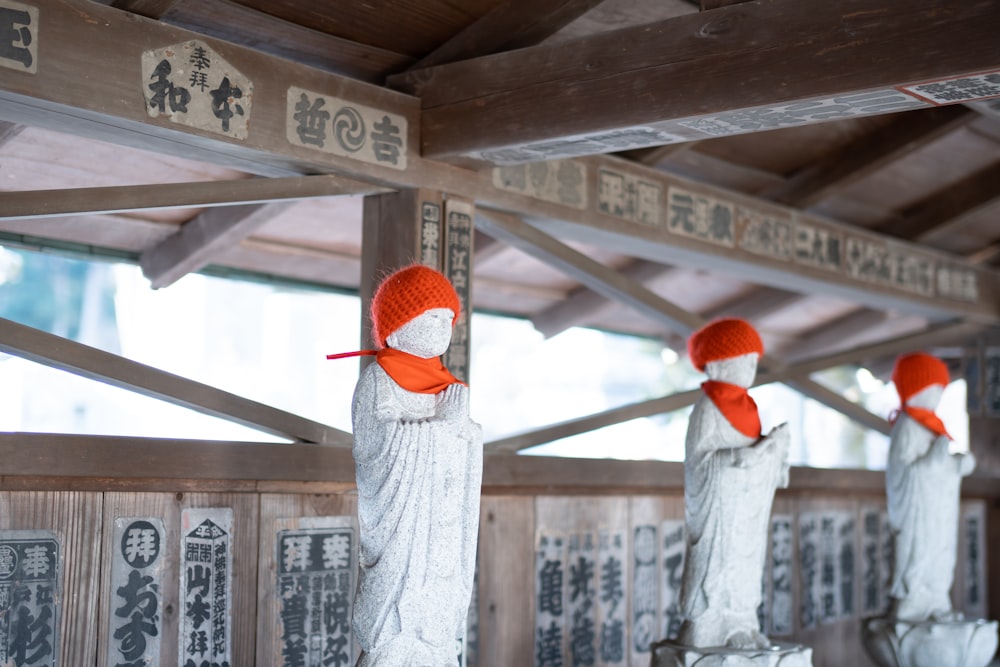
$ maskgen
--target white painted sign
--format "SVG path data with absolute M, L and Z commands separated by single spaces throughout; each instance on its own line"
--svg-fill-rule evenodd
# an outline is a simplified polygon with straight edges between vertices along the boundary
M 582 164 L 569 160 L 552 160 L 552 161 L 513 165 L 494 168 L 492 172 L 493 185 L 499 189 L 583 210 L 588 205 L 586 170 Z
M 37 7 L 9 0 L 0 0 L 0 66 L 32 74 L 37 73 L 39 28 L 39 11 Z
M 186 42 L 144 52 L 141 57 L 142 87 L 148 115 L 154 118 L 165 116 L 172 122 L 242 140 L 248 136 L 253 100 L 253 83 L 200 39 Z
M 354 663 L 351 621 L 355 588 L 357 538 L 351 517 L 308 517 L 277 520 L 276 559 L 276 597 L 278 629 L 281 645 L 279 664 L 283 666 L 306 665 L 324 665 L 332 667 L 348 667 Z
M 60 627 L 60 613 L 62 605 L 62 553 L 58 536 L 49 530 L 0 530 L 0 665 L 10 665 L 38 667 L 55 667 L 59 665 Z
M 860 116 L 885 114 L 927 106 L 924 102 L 897 90 L 877 90 L 822 99 L 805 100 L 782 105 L 758 107 L 733 111 L 692 119 L 679 121 L 680 125 L 713 136 L 723 136 L 817 123 Z
M 686 550 L 684 527 L 686 523 L 681 519 L 662 521 L 661 528 L 662 543 L 660 595 L 660 607 L 662 620 L 658 639 L 673 639 L 677 637 L 683 620 L 680 605 L 681 586 Z
M 598 172 L 598 208 L 600 212 L 641 224 L 655 227 L 661 225 L 662 197 L 662 187 L 658 184 L 627 173 L 602 169 Z
M 793 226 L 790 220 L 778 218 L 737 205 L 736 210 L 736 222 L 739 233 L 739 246 L 743 249 L 756 254 L 773 258 L 784 261 L 790 261 L 793 254 Z
M 598 636 L 596 630 L 596 615 L 598 595 L 597 562 L 597 534 L 588 532 L 571 534 L 568 539 L 567 559 L 568 579 L 565 603 L 568 621 L 568 665 L 594 665 L 597 660 Z
M 164 565 L 166 561 L 163 523 L 160 517 L 115 518 L 111 557 L 111 612 L 109 616 L 107 667 L 138 664 L 148 667 L 160 666 L 160 649 L 163 630 L 163 593 L 162 582 Z
M 632 665 L 640 661 L 647 663 L 651 644 L 659 638 L 657 618 L 658 606 L 658 573 L 657 560 L 658 548 L 657 525 L 644 524 L 633 527 L 633 535 L 632 564 L 633 568 L 632 591 Z
M 1000 71 L 955 77 L 936 81 L 898 87 L 899 90 L 920 100 L 936 106 L 980 100 L 996 97 L 1000 97 Z
M 408 150 L 408 123 L 404 116 L 353 102 L 335 96 L 293 87 L 288 88 L 286 111 L 286 138 L 292 145 L 304 147 L 347 158 L 400 170 L 406 170 Z
M 725 201 L 671 186 L 668 190 L 667 211 L 667 227 L 670 232 L 683 236 L 690 237 L 724 246 L 732 247 L 735 243 L 735 225 L 734 204 Z
M 616 530 L 600 530 L 598 538 L 598 570 L 599 592 L 598 600 L 599 634 L 598 666 L 614 667 L 625 665 L 627 636 L 626 627 L 626 581 L 627 571 L 625 532 Z
M 181 581 L 179 598 L 181 606 L 178 639 L 179 664 L 231 664 L 232 624 L 232 533 L 233 513 L 231 508 L 189 509 L 182 510 L 180 563 Z
M 771 543 L 770 556 L 771 578 L 770 633 L 776 635 L 791 635 L 794 628 L 794 615 L 792 586 L 793 566 L 793 516 L 785 514 L 774 514 L 771 520 Z
M 538 539 L 535 562 L 535 592 L 536 596 L 535 619 L 535 667 L 555 667 L 563 664 L 566 624 L 566 616 L 564 609 L 566 539 L 560 535 L 541 534 Z

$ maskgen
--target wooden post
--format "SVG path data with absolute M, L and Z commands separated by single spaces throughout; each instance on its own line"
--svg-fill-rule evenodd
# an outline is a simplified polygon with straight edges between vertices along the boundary
M 980 339 L 976 345 L 966 349 L 964 356 L 964 374 L 967 385 L 967 405 L 969 413 L 969 446 L 976 458 L 977 468 L 974 474 L 1000 478 L 1000 339 L 994 336 L 987 336 Z M 1000 500 L 991 498 L 986 500 L 985 553 L 986 563 L 995 563 L 1000 552 Z M 986 568 L 986 617 L 995 616 L 1000 607 L 1000 575 L 995 568 Z
M 442 198 L 441 193 L 422 189 L 413 189 L 365 197 L 363 210 L 363 229 L 360 290 L 362 305 L 361 349 L 373 349 L 369 308 L 376 288 L 383 278 L 398 269 L 417 262 L 442 270 L 440 253 L 442 233 Z M 362 357 L 362 368 L 369 361 L 369 357 Z

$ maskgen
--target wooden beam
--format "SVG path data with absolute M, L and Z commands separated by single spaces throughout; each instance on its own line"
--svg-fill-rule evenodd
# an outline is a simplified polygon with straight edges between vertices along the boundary
M 823 396 L 823 402 L 851 418 L 869 426 L 875 426 L 879 418 L 865 410 L 866 415 L 858 411 L 863 409 L 841 397 L 833 398 L 808 378 L 811 373 L 837 366 L 862 363 L 865 359 L 878 358 L 920 349 L 943 342 L 954 342 L 975 334 L 982 330 L 981 326 L 963 322 L 954 322 L 933 326 L 921 332 L 798 362 L 792 365 L 781 367 L 769 358 L 772 368 L 758 373 L 754 385 L 758 386 L 775 382 L 781 382 L 804 387 L 806 395 Z M 613 409 L 543 427 L 492 441 L 486 444 L 488 451 L 516 451 L 638 418 L 651 416 L 683 408 L 693 404 L 703 393 L 699 390 L 690 390 Z
M 625 304 L 661 323 L 669 329 L 687 337 L 701 325 L 700 319 L 619 273 L 571 248 L 533 227 L 517 217 L 495 211 L 481 210 L 480 227 L 486 233 L 508 243 L 562 271 L 603 296 Z
M 815 356 L 831 349 L 841 350 L 849 346 L 860 337 L 864 336 L 868 330 L 881 324 L 891 317 L 889 313 L 864 308 L 860 308 L 831 322 L 825 323 L 807 331 L 802 335 L 800 340 L 784 347 L 780 351 L 781 358 L 792 363 L 799 359 Z
M 550 201 L 537 197 L 530 224 L 551 236 L 607 249 L 618 253 L 669 265 L 715 270 L 737 276 L 743 281 L 783 289 L 792 284 L 796 290 L 851 300 L 878 310 L 893 309 L 935 319 L 970 316 L 993 320 L 1000 318 L 1000 276 L 992 270 L 970 266 L 953 255 L 805 213 L 750 196 L 692 181 L 611 156 L 595 156 L 574 161 L 588 167 L 587 189 L 598 194 L 587 200 L 587 207 L 572 214 L 556 212 Z M 616 211 L 611 193 L 615 185 L 647 188 L 650 205 L 643 209 L 641 220 L 633 208 Z M 916 271 L 896 272 L 878 270 L 878 262 L 863 261 L 869 255 L 914 267 Z M 976 290 L 958 292 L 946 272 L 956 271 L 976 284 Z M 769 224 L 782 233 L 783 241 L 764 228 Z M 723 217 L 721 227 L 708 213 Z
M 372 83 L 382 83 L 387 74 L 403 71 L 413 65 L 415 59 L 406 55 L 355 42 L 299 25 L 229 0 L 172 0 L 158 18 L 165 23 L 246 46 L 253 49 L 333 73 Z
M 580 286 L 574 290 L 563 300 L 531 316 L 531 322 L 547 339 L 573 326 L 579 325 L 611 303 L 605 296 L 586 286 Z M 639 285 L 660 277 L 676 269 L 643 260 L 637 260 L 618 272 Z
M 211 208 L 182 225 L 178 231 L 141 254 L 140 263 L 143 273 L 154 289 L 169 286 L 184 276 L 211 263 L 214 258 L 231 247 L 238 244 L 290 206 L 293 202 L 283 202 Z
M 919 242 L 932 236 L 946 233 L 961 224 L 965 217 L 1000 202 L 1000 161 L 947 186 L 906 208 L 899 217 L 876 228 L 879 232 Z
M 697 146 L 698 141 L 690 141 L 690 142 L 670 144 L 621 152 L 620 157 L 637 162 L 645 166 L 656 167 L 665 160 L 671 157 L 691 150 Z
M 694 403 L 703 395 L 701 389 L 695 389 L 616 408 L 579 418 L 569 420 L 530 431 L 491 441 L 485 444 L 488 452 L 514 452 L 549 442 L 635 419 L 661 414 L 686 407 Z
M 413 70 L 487 55 L 493 53 L 532 46 L 542 41 L 594 7 L 604 0 L 505 0 L 415 64 Z
M 983 331 L 985 327 L 981 324 L 961 320 L 935 324 L 922 331 L 841 351 L 800 360 L 790 367 L 790 372 L 797 376 L 803 376 L 836 366 L 861 364 L 870 359 L 879 359 L 944 344 L 951 344 L 964 341 Z
M 841 239 L 858 234 L 866 242 L 886 245 L 886 239 L 725 190 L 704 186 L 613 157 L 576 159 L 564 162 L 585 185 L 566 201 L 500 184 L 489 171 L 473 171 L 422 158 L 415 150 L 408 150 L 405 170 L 292 144 L 295 127 L 288 110 L 288 87 L 313 91 L 407 119 L 407 147 L 416 147 L 419 124 L 419 99 L 334 75 L 84 0 L 38 0 L 49 37 L 39 41 L 38 71 L 34 75 L 0 67 L 0 117 L 58 130 L 273 176 L 308 173 L 339 173 L 380 188 L 427 188 L 464 195 L 483 205 L 537 218 L 537 224 L 557 237 L 601 244 L 630 256 L 676 266 L 707 266 L 776 287 L 795 284 L 803 290 L 851 298 L 876 308 L 896 307 L 937 317 L 972 316 L 994 321 L 1000 317 L 1000 282 L 993 271 L 974 269 L 955 258 L 894 240 L 891 248 L 963 271 L 979 281 L 975 296 L 920 293 L 849 273 L 845 262 L 819 269 L 788 255 L 779 259 L 751 252 L 740 246 L 724 247 L 698 236 L 673 233 L 666 195 L 675 187 L 700 196 L 704 195 L 757 216 L 789 222 L 797 233 L 803 225 Z M 240 140 L 147 115 L 142 86 L 135 79 L 136 65 L 151 45 L 182 44 L 202 40 L 253 81 L 256 89 L 249 134 Z M 765 22 L 782 6 L 806 26 L 814 25 L 807 10 L 798 11 L 788 0 L 764 0 L 705 13 L 697 22 L 715 16 L 736 20 L 730 11 L 752 12 L 733 33 L 708 32 L 719 38 L 691 37 L 677 45 L 676 58 L 700 44 L 723 54 L 743 39 L 745 48 L 755 48 L 744 26 L 759 27 L 765 43 L 784 27 Z M 603 205 L 597 179 L 607 171 L 641 179 L 653 189 L 651 221 L 625 219 Z M 91 190 L 69 206 L 73 191 L 63 191 L 60 197 L 7 193 L 0 201 L 0 212 L 20 216 L 68 214 L 78 210 L 102 211 L 106 190 Z M 941 17 L 965 16 L 970 9 L 963 3 L 941 9 Z M 847 23 L 884 17 L 886 9 L 851 16 Z M 198 205 L 177 192 L 160 205 Z M 281 195 L 255 196 L 246 192 L 241 203 L 273 200 Z M 522 72 L 529 78 L 549 66 L 540 60 Z M 100 58 L 101 77 L 93 78 L 94 64 L 78 54 Z M 632 53 L 630 40 L 603 54 Z M 720 25 L 695 22 L 687 27 L 693 30 Z M 929 0 L 919 0 L 912 12 L 919 14 Z M 730 99 L 740 98 L 738 87 L 726 92 Z M 824 3 L 822 11 L 831 11 L 841 3 Z M 646 51 L 635 50 L 636 66 Z
M 961 105 L 903 112 L 890 125 L 865 135 L 796 173 L 785 182 L 761 194 L 763 198 L 798 208 L 807 208 L 890 164 L 898 161 L 979 117 L 976 113 Z
M 333 175 L 272 178 L 127 186 L 117 186 L 48 190 L 0 192 L 0 219 L 26 219 L 85 214 L 106 214 L 148 209 L 193 208 L 274 202 L 335 196 L 347 194 L 367 194 L 386 191 L 387 189 Z
M 0 318 L 0 351 L 51 367 L 157 399 L 269 433 L 305 442 L 350 447 L 353 439 L 350 434 L 281 410 L 82 344 L 4 319 Z
M 23 124 L 12 123 L 0 120 L 0 147 L 9 142 L 19 135 L 25 128 Z
M 702 314 L 706 321 L 722 317 L 734 317 L 754 321 L 760 320 L 801 300 L 802 295 L 781 289 L 769 287 L 762 287 L 754 289 L 749 295 L 739 296 L 716 307 Z
M 419 96 L 423 101 L 422 138 L 423 155 L 436 158 L 476 158 L 510 163 L 601 152 L 805 124 L 850 115 L 877 114 L 929 106 L 925 101 L 898 91 L 896 87 L 1000 70 L 994 27 L 1000 19 L 1000 7 L 991 2 L 956 4 L 947 0 L 885 0 L 876 7 L 864 0 L 830 3 L 789 0 L 761 0 L 559 44 L 516 51 L 427 69 L 390 78 L 392 85 Z M 943 40 L 962 48 L 931 50 L 926 44 Z M 805 109 L 815 104 L 815 115 Z
M 885 435 L 889 434 L 891 427 L 886 418 L 876 415 L 858 404 L 848 400 L 830 389 L 807 377 L 799 377 L 783 381 L 784 383 L 802 394 L 819 402 L 870 429 Z
M 354 485 L 354 459 L 348 447 L 319 447 L 309 445 L 109 436 L 36 433 L 0 433 L 0 457 L 4 462 L 4 478 L 14 474 L 39 477 L 143 478 L 153 480 L 235 480 L 334 481 Z

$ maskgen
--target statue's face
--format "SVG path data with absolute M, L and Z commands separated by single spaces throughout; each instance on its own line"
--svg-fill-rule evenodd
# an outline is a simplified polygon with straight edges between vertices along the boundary
M 451 341 L 452 325 L 455 315 L 450 308 L 434 308 L 413 319 L 388 336 L 386 340 L 387 346 L 422 358 L 430 358 L 442 355 L 447 349 Z
M 705 366 L 705 371 L 710 379 L 725 382 L 747 388 L 752 385 L 756 374 L 758 359 L 758 353 L 751 353 L 717 361 L 708 362 Z
M 939 404 L 945 388 L 940 383 L 928 386 L 916 393 L 908 399 L 907 405 L 931 410 L 935 410 Z

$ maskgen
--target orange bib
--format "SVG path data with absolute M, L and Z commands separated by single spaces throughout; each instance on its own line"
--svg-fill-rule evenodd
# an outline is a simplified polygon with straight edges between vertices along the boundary
M 761 425 L 757 406 L 754 400 L 749 395 L 747 389 L 730 383 L 708 380 L 701 384 L 703 391 L 733 427 L 746 436 L 756 439 L 761 436 Z
M 327 355 L 327 360 L 355 356 L 375 356 L 377 362 L 395 382 L 403 388 L 414 393 L 437 394 L 452 384 L 462 383 L 451 374 L 443 364 L 440 357 L 424 358 L 391 348 L 384 348 L 378 351 L 369 350 Z

